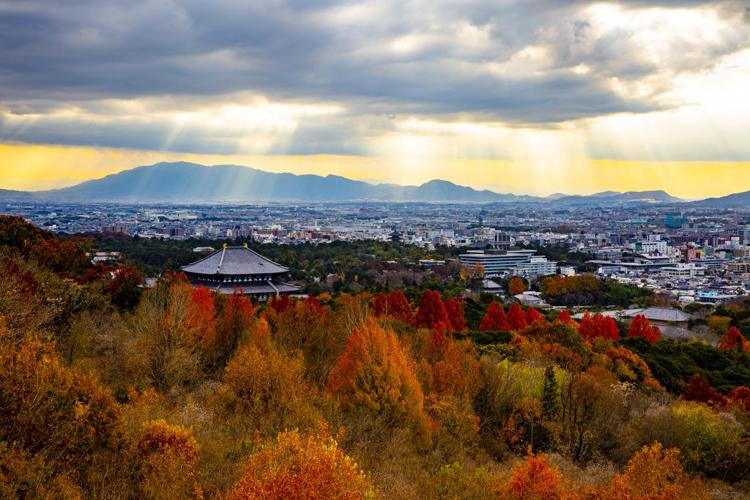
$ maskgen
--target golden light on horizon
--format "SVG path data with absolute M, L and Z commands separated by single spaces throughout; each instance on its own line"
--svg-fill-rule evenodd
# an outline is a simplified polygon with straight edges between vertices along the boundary
M 279 156 L 178 154 L 165 152 L 63 146 L 0 144 L 0 156 L 3 160 L 1 188 L 24 190 L 49 189 L 68 186 L 138 166 L 165 161 L 188 161 L 207 165 L 236 164 L 274 172 L 309 173 L 321 175 L 333 174 L 361 180 L 405 184 L 418 184 L 437 178 L 476 188 L 520 194 L 548 195 L 558 191 L 568 194 L 588 194 L 604 190 L 631 191 L 662 189 L 675 196 L 690 199 L 722 195 L 750 189 L 750 162 L 676 162 L 605 160 L 590 160 L 569 164 L 564 168 L 545 169 L 542 160 L 531 159 L 531 163 L 500 159 L 455 159 L 415 157 L 412 167 L 408 158 L 402 159 L 333 155 Z M 530 139 L 528 150 L 538 150 L 543 158 L 545 148 L 557 149 L 552 139 L 537 141 Z M 408 148 L 419 147 L 402 138 Z

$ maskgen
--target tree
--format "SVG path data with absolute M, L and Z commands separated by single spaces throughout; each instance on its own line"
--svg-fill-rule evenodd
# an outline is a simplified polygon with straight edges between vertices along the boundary
M 652 327 L 644 315 L 637 315 L 632 321 L 627 334 L 627 337 L 634 337 L 643 338 L 652 344 L 656 343 L 662 338 L 660 330 L 656 327 Z
M 509 279 L 507 286 L 507 290 L 510 296 L 518 295 L 524 293 L 528 289 L 526 282 L 523 278 L 515 276 Z
M 238 290 L 236 290 L 225 298 L 217 319 L 217 358 L 216 363 L 218 367 L 224 367 L 237 348 L 241 339 L 251 331 L 255 319 L 252 301 Z
M 14 339 L 4 326 L 0 315 L 0 459 L 6 446 L 16 450 L 32 462 L 41 460 L 52 476 L 66 472 L 79 484 L 85 484 L 88 475 L 95 472 L 95 459 L 103 454 L 114 454 L 123 444 L 122 430 L 119 424 L 119 409 L 109 392 L 102 389 L 88 376 L 75 369 L 65 366 L 52 344 L 38 340 L 31 334 L 20 340 Z
M 578 330 L 582 337 L 587 339 L 602 338 L 613 340 L 619 340 L 620 336 L 619 329 L 614 319 L 610 317 L 599 314 L 592 316 L 586 311 L 578 326 Z
M 251 341 L 240 347 L 227 365 L 224 372 L 224 382 L 226 386 L 225 409 L 227 416 L 236 416 L 249 421 L 250 427 L 268 435 L 274 435 L 281 430 L 292 428 L 305 428 L 313 426 L 319 419 L 319 415 L 313 404 L 315 391 L 304 377 L 304 362 L 301 356 L 288 356 L 268 344 L 264 349 Z
M 434 328 L 438 323 L 450 324 L 447 312 L 441 296 L 440 292 L 427 289 L 422 294 L 416 316 L 416 326 L 419 328 Z
M 124 311 L 132 311 L 137 306 L 141 296 L 141 290 L 140 286 L 144 279 L 144 275 L 138 267 L 132 264 L 128 264 L 119 267 L 113 271 L 114 277 L 106 290 L 110 297 L 112 304 Z
M 532 307 L 529 307 L 526 313 L 526 321 L 528 325 L 530 325 L 537 321 L 544 321 L 545 319 L 543 315 L 536 309 Z
M 657 442 L 650 446 L 645 446 L 632 457 L 622 473 L 615 476 L 607 488 L 595 488 L 591 498 L 608 498 L 619 500 L 638 498 L 658 500 L 703 499 L 709 498 L 708 492 L 699 480 L 693 480 L 685 473 L 679 458 L 680 452 L 676 447 L 665 450 L 661 444 Z
M 737 327 L 730 327 L 725 333 L 718 348 L 724 351 L 735 350 L 746 352 L 750 352 L 750 345 Z
M 395 290 L 387 294 L 380 294 L 374 298 L 373 311 L 376 317 L 390 317 L 401 321 L 408 324 L 412 323 L 414 319 L 414 314 L 407 298 L 401 290 Z
M 528 326 L 526 316 L 518 303 L 514 302 L 510 307 L 507 315 L 507 319 L 512 330 L 522 330 Z
M 458 299 L 449 298 L 444 303 L 448 318 L 452 331 L 457 332 L 461 332 L 465 331 L 467 327 L 464 312 L 463 303 Z
M 522 500 L 535 500 L 540 499 L 553 500 L 566 498 L 571 488 L 565 485 L 562 475 L 558 469 L 548 463 L 546 456 L 542 454 L 536 455 L 529 452 L 525 460 L 516 465 L 507 481 L 496 484 L 494 489 L 497 497 Z
M 567 324 L 572 326 L 577 327 L 577 323 L 572 318 L 568 310 L 567 309 L 563 309 L 558 316 L 555 321 L 558 322 Z
M 171 425 L 162 420 L 157 420 L 145 424 L 140 437 L 136 445 L 137 453 L 142 465 L 142 474 L 141 489 L 144 497 L 157 499 L 186 498 L 202 498 L 202 492 L 197 480 L 198 444 L 187 429 L 178 425 Z
M 545 421 L 553 421 L 557 419 L 560 406 L 557 382 L 555 376 L 553 366 L 549 366 L 545 369 L 544 378 L 544 383 L 542 393 L 542 419 Z
M 483 332 L 503 332 L 511 330 L 511 326 L 507 318 L 502 304 L 496 301 L 492 301 L 489 306 L 487 312 L 480 323 L 479 329 Z
M 245 466 L 244 475 L 229 493 L 228 498 L 232 500 L 273 499 L 305 500 L 315 498 L 360 499 L 374 497 L 373 487 L 368 477 L 361 472 L 356 463 L 341 450 L 333 438 L 316 435 L 303 437 L 296 431 L 280 433 L 274 442 L 268 444 L 250 458 Z
M 329 392 L 338 396 L 346 408 L 367 411 L 391 424 L 410 424 L 420 428 L 426 424 L 425 415 L 423 411 L 424 398 L 422 390 L 415 376 L 412 364 L 393 332 L 385 330 L 376 323 L 370 320 L 354 330 L 350 336 L 345 349 L 329 376 L 327 386 Z
M 698 374 L 694 374 L 687 383 L 683 392 L 683 399 L 690 401 L 696 401 L 705 403 L 711 406 L 724 407 L 727 403 L 727 398 L 714 389 L 710 384 L 706 378 Z

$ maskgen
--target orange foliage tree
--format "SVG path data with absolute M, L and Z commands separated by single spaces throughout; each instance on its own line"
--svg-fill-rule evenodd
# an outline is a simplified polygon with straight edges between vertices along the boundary
M 98 387 L 92 379 L 76 370 L 64 365 L 52 345 L 28 337 L 19 341 L 13 338 L 4 327 L 0 315 L 0 456 L 3 444 L 42 457 L 53 471 L 68 470 L 77 481 L 83 482 L 97 455 L 106 452 L 115 452 L 123 443 L 119 422 L 119 410 L 111 395 Z
M 416 326 L 419 328 L 432 328 L 441 323 L 446 325 L 450 324 L 447 311 L 443 302 L 440 292 L 427 289 L 423 292 L 416 315 Z
M 338 395 L 344 406 L 354 410 L 363 409 L 372 413 L 390 423 L 407 423 L 414 424 L 419 428 L 426 424 L 423 408 L 424 402 L 423 392 L 414 374 L 413 366 L 393 332 L 384 330 L 376 323 L 369 320 L 353 331 L 341 356 L 329 376 L 327 386 L 328 392 Z
M 228 413 L 246 420 L 251 427 L 271 436 L 279 431 L 290 428 L 307 428 L 317 423 L 319 416 L 313 405 L 315 392 L 312 387 L 304 378 L 304 363 L 301 356 L 292 357 L 284 354 L 269 344 L 264 347 L 258 345 L 254 342 L 249 342 L 242 345 L 228 363 L 224 372 L 224 382 L 226 387 L 225 409 Z
M 637 315 L 632 321 L 627 334 L 627 337 L 639 337 L 644 339 L 653 344 L 661 340 L 662 336 L 658 327 L 651 326 L 646 317 L 642 315 Z
M 517 276 L 509 279 L 507 288 L 509 295 L 513 296 L 524 293 L 527 289 L 526 281 L 522 278 Z
M 507 480 L 497 482 L 494 486 L 495 493 L 501 498 L 525 500 L 547 499 L 552 500 L 572 497 L 570 487 L 566 485 L 560 472 L 557 468 L 549 464 L 546 456 L 542 454 L 534 455 L 530 451 L 525 460 L 517 464 Z
M 313 435 L 304 438 L 296 431 L 280 433 L 275 441 L 261 449 L 248 460 L 243 477 L 227 495 L 230 500 L 274 499 L 305 500 L 316 498 L 359 499 L 374 497 L 373 487 L 369 479 L 359 469 L 356 463 L 341 450 L 332 438 Z
M 468 340 L 458 341 L 450 336 L 446 337 L 443 333 L 438 331 L 431 335 L 427 349 L 426 361 L 430 371 L 430 392 L 443 397 L 450 396 L 470 403 L 482 387 L 481 369 L 474 344 Z
M 494 332 L 507 331 L 511 330 L 511 327 L 502 304 L 496 301 L 492 301 L 489 306 L 487 312 L 480 323 L 479 329 L 483 332 Z
M 197 479 L 198 444 L 187 429 L 177 425 L 171 425 L 162 420 L 156 420 L 144 425 L 142 433 L 136 445 L 136 452 L 142 464 L 142 473 L 141 490 L 145 497 L 157 499 L 184 498 L 202 498 L 202 492 Z
M 522 330 L 528 326 L 527 318 L 520 306 L 516 301 L 510 307 L 508 311 L 507 318 L 508 321 L 512 330 Z
M 610 369 L 622 381 L 632 382 L 653 390 L 663 391 L 663 387 L 659 383 L 653 376 L 650 369 L 647 364 L 642 358 L 632 351 L 623 347 L 611 347 L 604 353 L 611 364 Z
M 586 497 L 618 500 L 641 499 L 661 500 L 704 499 L 710 498 L 708 492 L 700 481 L 691 479 L 685 472 L 679 458 L 679 450 L 675 448 L 665 449 L 657 442 L 650 446 L 645 446 L 633 455 L 622 473 L 615 476 L 607 487 L 594 487 Z
M 719 346 L 720 349 L 725 351 L 730 350 L 737 350 L 746 352 L 750 351 L 750 345 L 737 327 L 730 327 L 725 333 Z

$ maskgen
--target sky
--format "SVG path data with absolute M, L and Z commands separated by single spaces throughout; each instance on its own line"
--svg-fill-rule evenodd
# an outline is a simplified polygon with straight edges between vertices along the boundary
M 660 189 L 689 199 L 750 190 L 750 0 L 638 0 L 614 2 L 567 0 L 392 0 L 362 2 L 343 0 L 131 0 L 0 0 L 0 188 L 32 190 L 60 187 L 158 161 L 192 161 L 208 164 L 240 164 L 277 172 L 334 174 L 371 181 L 416 184 L 435 178 L 500 192 L 539 194 Z

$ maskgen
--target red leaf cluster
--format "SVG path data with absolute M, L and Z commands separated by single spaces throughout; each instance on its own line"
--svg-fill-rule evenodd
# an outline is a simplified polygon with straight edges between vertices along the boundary
M 706 378 L 698 374 L 694 374 L 689 380 L 684 389 L 683 394 L 683 399 L 690 401 L 695 401 L 705 403 L 711 406 L 722 407 L 726 406 L 727 402 L 727 398 L 712 387 Z
M 720 349 L 725 351 L 730 350 L 738 350 L 746 352 L 750 351 L 750 345 L 737 327 L 730 327 L 725 333 L 719 346 Z
M 448 313 L 442 299 L 440 292 L 427 289 L 422 294 L 416 316 L 416 328 L 433 328 L 440 323 L 450 324 Z
M 658 327 L 652 326 L 650 324 L 646 317 L 642 315 L 637 315 L 632 321 L 627 334 L 627 337 L 639 337 L 644 339 L 653 344 L 662 339 L 661 331 Z
M 599 314 L 591 316 L 587 310 L 578 326 L 578 330 L 581 336 L 586 339 L 603 338 L 613 340 L 618 340 L 621 336 L 616 322 L 613 318 Z
M 414 319 L 414 314 L 406 296 L 399 290 L 395 290 L 387 294 L 380 294 L 376 296 L 373 302 L 373 308 L 375 316 L 380 317 L 390 317 L 411 325 Z
M 507 319 L 512 330 L 521 330 L 527 327 L 528 325 L 527 317 L 517 302 L 514 302 L 510 307 L 507 315 Z
M 492 301 L 489 306 L 487 312 L 480 323 L 479 329 L 483 332 L 503 332 L 511 330 L 511 327 L 502 304 L 496 301 Z

